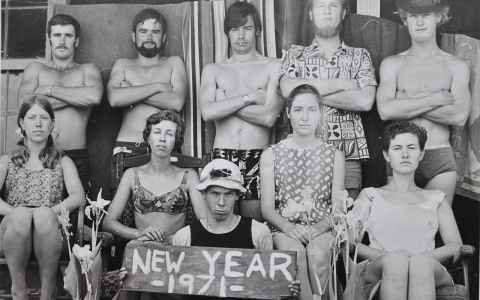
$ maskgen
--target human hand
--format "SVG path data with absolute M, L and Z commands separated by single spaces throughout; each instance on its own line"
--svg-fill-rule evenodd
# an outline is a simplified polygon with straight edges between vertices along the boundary
M 137 239 L 137 240 L 142 241 L 155 241 L 163 243 L 166 239 L 166 235 L 163 231 L 158 228 L 156 228 L 149 226 L 142 231 Z
M 289 224 L 284 233 L 292 238 L 296 239 L 297 240 L 303 244 L 308 244 L 310 235 L 308 230 L 305 226 L 293 224 Z
M 265 103 L 266 93 L 263 89 L 258 89 L 254 91 L 248 94 L 248 95 L 251 99 L 253 103 L 253 104 L 262 105 Z
M 300 294 L 301 289 L 300 282 L 299 280 L 295 280 L 291 282 L 288 287 L 289 289 L 290 295 L 294 297 L 298 297 Z

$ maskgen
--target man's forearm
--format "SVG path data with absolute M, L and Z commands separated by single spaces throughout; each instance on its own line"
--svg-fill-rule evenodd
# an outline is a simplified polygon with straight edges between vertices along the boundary
M 273 126 L 273 124 L 278 116 L 272 113 L 272 109 L 267 108 L 265 105 L 250 105 L 241 109 L 236 112 L 236 116 L 247 122 L 252 123 L 269 128 Z
M 353 79 L 294 79 L 286 78 L 282 77 L 280 86 L 281 88 L 282 94 L 284 97 L 288 97 L 292 90 L 300 85 L 304 84 L 308 84 L 314 86 L 321 95 L 333 93 L 338 91 L 358 89 L 357 81 Z
M 102 95 L 102 88 L 96 86 L 74 87 L 70 87 L 52 86 L 50 90 L 50 94 L 49 96 L 60 100 L 72 106 L 81 107 L 87 107 L 98 104 L 100 103 Z
M 185 101 L 182 96 L 175 92 L 162 92 L 154 95 L 146 99 L 145 99 L 143 103 L 160 109 L 167 109 L 174 110 L 178 112 L 182 110 Z
M 210 102 L 206 103 L 202 109 L 202 115 L 205 121 L 213 121 L 217 120 L 222 119 L 236 113 L 239 110 L 249 105 L 253 104 L 253 101 L 246 96 L 248 95 L 240 95 L 242 96 L 237 96 L 220 100 L 214 102 Z
M 432 110 L 425 113 L 421 116 L 424 118 L 437 123 L 448 125 L 463 126 L 468 118 L 469 110 L 462 107 L 458 107 L 454 105 L 445 105 Z
M 157 82 L 143 85 L 120 87 L 110 87 L 109 92 L 109 100 L 110 104 L 114 107 L 123 107 L 133 105 L 146 99 L 156 94 L 171 90 L 166 88 L 168 84 Z
M 353 111 L 368 111 L 371 109 L 374 102 L 375 92 L 375 87 L 367 87 L 363 89 L 356 88 L 358 89 L 340 91 L 331 95 L 322 98 L 322 103 L 329 106 L 344 110 Z
M 380 116 L 383 120 L 411 119 L 422 115 L 427 112 L 439 107 L 440 107 L 436 100 L 436 96 L 434 94 L 426 96 L 417 98 L 410 98 L 390 99 L 382 102 L 378 105 L 378 109 Z

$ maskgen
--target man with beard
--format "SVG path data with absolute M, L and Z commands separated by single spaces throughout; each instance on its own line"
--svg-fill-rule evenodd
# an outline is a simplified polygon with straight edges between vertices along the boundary
M 282 65 L 282 75 L 280 85 L 283 96 L 287 97 L 294 88 L 303 84 L 313 85 L 322 95 L 321 99 L 323 112 L 322 125 L 319 130 L 327 142 L 336 146 L 345 153 L 346 164 L 346 171 L 345 186 L 352 198 L 356 198 L 361 188 L 361 160 L 370 158 L 362 122 L 358 112 L 370 110 L 374 102 L 376 81 L 369 53 L 366 49 L 350 47 L 343 42 L 340 35 L 343 20 L 346 14 L 346 0 L 310 0 L 308 14 L 315 30 L 315 37 L 311 45 L 307 47 L 294 45 L 288 50 Z
M 59 14 L 52 17 L 47 24 L 47 38 L 51 48 L 51 60 L 47 62 L 33 62 L 24 71 L 19 90 L 18 97 L 20 102 L 32 95 L 41 95 L 48 99 L 54 109 L 55 117 L 55 129 L 57 133 L 54 137 L 56 144 L 74 161 L 80 176 L 84 189 L 87 190 L 89 175 L 89 169 L 88 154 L 86 150 L 87 143 L 86 134 L 86 129 L 92 106 L 99 104 L 103 93 L 103 86 L 100 73 L 97 67 L 91 63 L 79 64 L 74 61 L 75 48 L 79 46 L 80 32 L 80 26 L 77 20 L 68 15 Z
M 377 96 L 377 105 L 380 116 L 383 120 L 410 119 L 415 123 L 425 128 L 428 134 L 424 157 L 416 171 L 415 178 L 416 184 L 427 189 L 438 189 L 443 191 L 446 195 L 448 203 L 452 205 L 457 179 L 455 156 L 450 144 L 450 126 L 464 126 L 470 113 L 469 68 L 464 62 L 450 54 L 443 51 L 438 47 L 436 39 L 437 27 L 447 21 L 449 7 L 444 0 L 403 0 L 397 2 L 399 14 L 403 22 L 408 28 L 411 39 L 411 47 L 406 51 L 389 57 L 382 61 L 380 69 L 380 83 Z
M 108 99 L 112 107 L 123 107 L 123 119 L 113 151 L 112 174 L 112 188 L 116 190 L 123 171 L 123 164 L 121 160 L 130 157 L 144 154 L 148 152 L 147 146 L 142 139 L 142 131 L 145 125 L 146 118 L 162 109 L 171 109 L 177 111 L 181 111 L 185 102 L 187 84 L 185 67 L 181 58 L 177 56 L 164 57 L 163 53 L 166 43 L 167 24 L 165 18 L 156 10 L 149 8 L 141 11 L 134 17 L 132 28 L 132 39 L 138 54 L 135 59 L 118 59 L 113 66 L 107 87 Z
M 258 12 L 252 4 L 245 2 L 235 2 L 228 8 L 224 22 L 224 31 L 227 36 L 232 53 L 231 57 L 222 62 L 208 65 L 204 69 L 202 74 L 200 98 L 200 107 L 204 121 L 214 121 L 216 130 L 213 153 L 214 158 L 222 158 L 233 162 L 240 167 L 244 180 L 244 185 L 247 191 L 240 201 L 240 212 L 242 216 L 246 216 L 261 220 L 260 202 L 258 192 L 259 161 L 262 150 L 269 144 L 270 130 L 281 111 L 283 106 L 283 100 L 277 94 L 280 64 L 276 59 L 264 57 L 256 49 L 256 39 L 261 31 L 261 24 Z

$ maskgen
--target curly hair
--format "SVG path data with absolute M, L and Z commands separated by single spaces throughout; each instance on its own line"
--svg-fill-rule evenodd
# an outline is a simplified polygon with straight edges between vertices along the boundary
M 397 135 L 405 133 L 409 133 L 413 135 L 417 136 L 419 143 L 420 148 L 423 152 L 427 139 L 427 134 L 426 130 L 422 127 L 415 124 L 412 122 L 403 120 L 401 121 L 396 121 L 390 124 L 384 129 L 383 140 L 383 150 L 388 151 L 391 142 Z
M 143 131 L 143 138 L 146 143 L 148 143 L 148 138 L 150 135 L 152 126 L 157 124 L 162 121 L 167 120 L 173 122 L 178 125 L 175 134 L 175 142 L 174 151 L 179 152 L 183 144 L 184 138 L 185 124 L 182 117 L 178 112 L 171 110 L 162 110 L 158 112 L 151 115 L 147 118 L 145 127 Z
M 35 105 L 37 105 L 47 112 L 53 122 L 55 119 L 53 108 L 47 99 L 37 96 L 32 96 L 23 102 L 19 110 L 19 113 L 17 119 L 17 124 L 21 131 L 23 138 L 16 143 L 20 148 L 12 152 L 11 159 L 15 166 L 22 167 L 28 160 L 30 156 L 30 152 L 27 145 L 25 143 L 26 133 L 21 126 L 21 120 L 23 120 L 28 111 Z M 61 151 L 55 147 L 51 133 L 48 137 L 46 147 L 39 153 L 39 158 L 44 168 L 54 169 L 63 155 Z

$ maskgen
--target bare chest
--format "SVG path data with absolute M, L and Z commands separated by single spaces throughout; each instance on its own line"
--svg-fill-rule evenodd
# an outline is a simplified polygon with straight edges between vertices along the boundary
M 84 86 L 84 74 L 82 70 L 76 69 L 60 71 L 54 69 L 46 68 L 39 73 L 39 85 L 55 85 L 68 87 L 77 86 Z
M 172 70 L 171 66 L 166 63 L 163 63 L 158 65 L 152 66 L 142 66 L 134 65 L 130 66 L 125 69 L 125 79 L 133 85 L 139 85 L 151 83 L 156 82 L 170 82 L 172 74 Z
M 412 96 L 422 93 L 429 92 L 434 92 L 442 90 L 450 90 L 452 79 L 451 72 L 445 64 L 437 61 L 433 61 L 431 62 L 418 64 L 412 63 L 407 63 L 399 70 L 397 79 L 398 83 L 397 87 L 399 92 Z
M 225 90 L 226 94 L 236 94 L 249 91 L 266 88 L 269 78 L 268 69 L 266 65 L 262 64 L 257 64 L 253 65 L 249 65 L 241 66 L 243 65 L 227 66 L 221 67 L 217 75 L 217 84 L 218 88 Z

